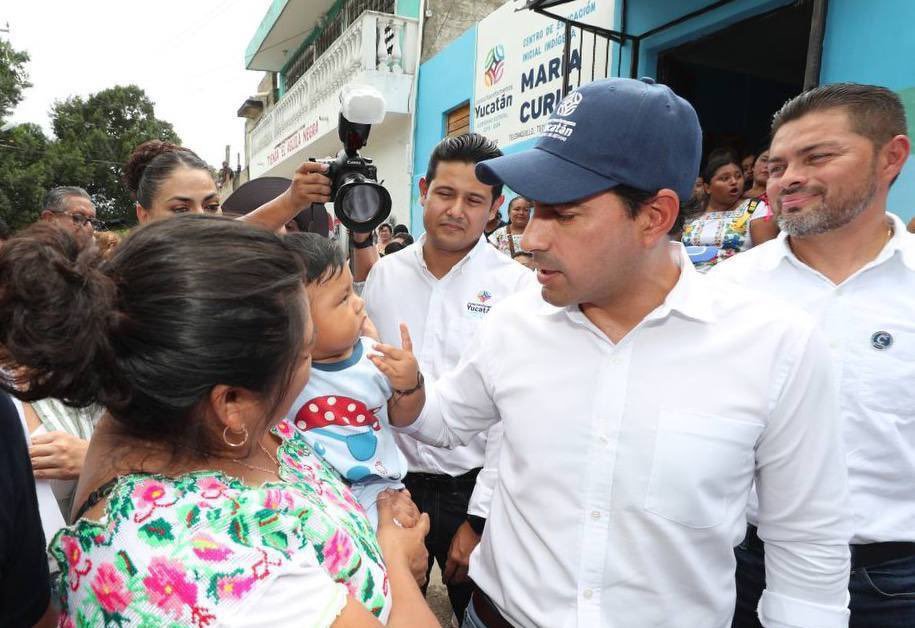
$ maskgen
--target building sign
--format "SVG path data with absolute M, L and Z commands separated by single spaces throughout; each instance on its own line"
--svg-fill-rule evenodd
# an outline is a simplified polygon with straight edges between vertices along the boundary
M 561 100 L 565 30 L 563 23 L 528 10 L 522 10 L 526 0 L 511 0 L 479 23 L 477 40 L 473 126 L 474 131 L 485 135 L 501 146 L 531 138 L 542 132 L 548 117 Z M 612 28 L 615 1 L 611 0 L 579 0 L 549 9 L 555 13 L 585 24 Z M 580 71 L 583 83 L 590 78 L 594 62 L 591 34 L 585 34 L 587 45 L 582 46 L 583 54 L 578 53 L 580 29 L 572 28 L 570 71 Z M 605 40 L 599 39 L 596 46 L 599 63 L 595 76 L 605 76 Z
M 285 159 L 287 155 L 290 155 L 317 137 L 319 129 L 319 121 L 317 120 L 301 128 L 292 135 L 274 147 L 266 156 L 267 168 L 273 167 L 277 163 Z

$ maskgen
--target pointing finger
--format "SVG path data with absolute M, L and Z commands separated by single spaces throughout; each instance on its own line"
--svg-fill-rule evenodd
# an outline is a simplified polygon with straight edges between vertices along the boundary
M 407 325 L 401 322 L 400 328 L 402 343 L 402 347 L 404 351 L 412 352 L 413 349 L 412 342 Z

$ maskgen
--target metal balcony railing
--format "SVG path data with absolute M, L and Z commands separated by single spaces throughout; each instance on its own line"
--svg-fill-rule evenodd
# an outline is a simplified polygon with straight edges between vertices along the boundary
M 408 55 L 409 61 L 405 64 L 402 43 L 408 28 L 414 36 L 418 27 L 415 19 L 399 17 L 395 15 L 364 11 L 335 39 L 270 111 L 265 114 L 251 133 L 251 154 L 254 155 L 286 138 L 304 125 L 318 103 L 352 80 L 357 73 L 367 70 L 394 73 L 414 74 L 416 61 L 413 54 Z M 388 2 L 388 0 L 372 0 L 378 2 Z

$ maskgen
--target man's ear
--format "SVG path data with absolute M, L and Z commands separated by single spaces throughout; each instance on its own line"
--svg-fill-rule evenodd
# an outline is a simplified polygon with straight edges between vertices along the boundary
M 420 178 L 418 186 L 420 193 L 420 204 L 424 205 L 425 200 L 428 193 L 429 187 L 428 182 L 424 176 Z
M 639 217 L 642 223 L 642 228 L 645 244 L 652 247 L 660 239 L 667 239 L 669 233 L 677 219 L 680 209 L 679 197 L 673 190 L 667 189 L 658 190 L 656 195 L 641 207 Z
M 906 135 L 897 135 L 890 140 L 884 147 L 881 152 L 883 159 L 880 165 L 883 170 L 883 177 L 889 184 L 898 176 L 910 154 L 911 148 L 911 141 Z
M 487 222 L 494 219 L 499 211 L 505 199 L 504 195 L 500 195 L 499 197 L 494 200 L 490 208 Z

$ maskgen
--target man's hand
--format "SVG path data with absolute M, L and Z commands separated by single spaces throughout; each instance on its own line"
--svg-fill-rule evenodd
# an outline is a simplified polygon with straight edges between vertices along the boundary
M 84 462 L 89 442 L 64 432 L 57 431 L 38 435 L 31 438 L 31 444 L 29 451 L 34 474 L 37 479 L 53 479 L 68 480 L 78 478 Z
M 332 182 L 325 174 L 328 168 L 325 164 L 309 161 L 305 161 L 295 172 L 290 186 L 287 190 L 286 194 L 291 205 L 301 211 L 309 207 L 314 203 L 325 203 L 330 202 L 331 187 Z
M 442 579 L 446 584 L 467 582 L 470 554 L 479 543 L 481 538 L 465 520 L 457 530 L 451 542 L 445 568 Z
M 394 390 L 409 390 L 415 388 L 419 382 L 419 370 L 418 363 L 412 351 L 412 343 L 407 326 L 401 323 L 400 328 L 403 348 L 399 349 L 391 345 L 379 344 L 374 345 L 374 349 L 381 354 L 368 356 L 372 361 L 389 380 Z

